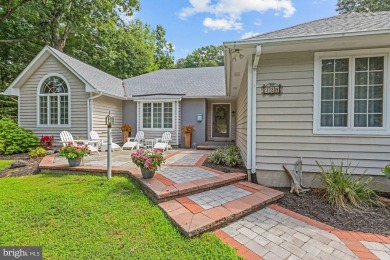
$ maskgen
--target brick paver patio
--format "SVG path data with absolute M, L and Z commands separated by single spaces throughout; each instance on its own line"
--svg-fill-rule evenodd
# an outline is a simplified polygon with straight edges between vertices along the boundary
M 171 180 L 176 183 L 181 183 L 195 181 L 201 179 L 205 179 L 219 176 L 220 175 L 212 171 L 201 168 L 195 167 L 178 167 L 168 166 L 164 166 L 157 172 L 161 175 Z

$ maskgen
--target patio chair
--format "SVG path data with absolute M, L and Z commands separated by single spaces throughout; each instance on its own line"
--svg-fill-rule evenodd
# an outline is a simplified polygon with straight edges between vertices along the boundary
M 140 146 L 143 146 L 144 136 L 144 132 L 139 130 L 134 138 L 128 138 L 126 143 L 122 146 L 122 149 L 128 149 L 132 150 L 136 147 L 138 150 Z
M 90 134 L 91 140 L 94 141 L 98 141 L 98 148 L 102 149 L 100 150 L 103 151 L 107 151 L 107 143 L 103 141 L 103 139 L 99 137 L 98 133 L 95 131 L 91 131 Z M 112 138 L 111 141 L 111 150 L 113 151 L 118 150 L 122 150 L 122 148 L 117 144 L 112 142 Z
M 66 146 L 66 144 L 71 143 L 76 146 L 79 144 L 76 142 L 75 141 L 72 135 L 72 134 L 67 131 L 62 131 L 60 134 L 61 143 L 64 145 L 62 146 Z M 92 145 L 88 144 L 88 142 L 89 141 L 85 140 L 83 142 L 84 145 L 87 145 L 88 149 L 92 152 L 96 152 L 99 154 L 98 148 Z
M 156 139 L 157 141 L 153 148 L 156 149 L 161 149 L 166 150 L 171 149 L 173 148 L 169 145 L 169 141 L 171 141 L 171 133 L 169 132 L 164 132 L 162 136 L 162 138 L 158 138 Z

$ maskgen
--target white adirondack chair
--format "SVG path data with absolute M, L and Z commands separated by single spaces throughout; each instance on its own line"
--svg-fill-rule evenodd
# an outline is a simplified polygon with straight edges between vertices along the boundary
M 74 145 L 78 145 L 74 140 L 72 134 L 67 131 L 62 131 L 60 134 L 61 144 L 62 142 L 63 146 L 66 146 L 66 144 L 71 143 Z M 98 150 L 98 148 L 94 146 L 88 144 L 88 141 L 86 141 L 85 140 L 84 145 L 87 145 L 88 149 L 92 152 L 96 152 L 99 153 Z
M 172 149 L 172 148 L 169 144 L 170 139 L 171 141 L 171 133 L 169 132 L 164 132 L 162 136 L 162 138 L 158 138 L 156 143 L 153 148 L 156 149 L 161 149 L 165 150 Z
M 126 143 L 123 145 L 122 149 L 128 149 L 133 150 L 134 148 L 139 149 L 139 147 L 143 145 L 144 137 L 144 132 L 139 130 L 134 138 L 128 138 Z
M 101 151 L 107 151 L 107 144 L 103 139 L 99 137 L 98 133 L 95 131 L 91 131 L 90 134 L 91 140 L 94 141 L 99 141 L 98 146 L 99 148 L 100 146 Z M 111 150 L 113 151 L 118 150 L 122 150 L 122 148 L 117 144 L 112 142 L 112 139 L 111 142 Z

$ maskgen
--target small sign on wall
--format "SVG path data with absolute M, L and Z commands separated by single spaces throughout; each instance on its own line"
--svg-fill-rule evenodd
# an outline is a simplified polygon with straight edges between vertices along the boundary
M 262 87 L 262 95 L 280 95 L 284 92 L 282 92 L 282 88 L 283 88 L 281 84 L 273 83 L 267 83 L 269 84 L 264 84 Z

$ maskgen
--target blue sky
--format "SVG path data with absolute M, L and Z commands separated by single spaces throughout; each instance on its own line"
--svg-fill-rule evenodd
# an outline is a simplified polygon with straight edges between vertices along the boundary
M 336 6 L 337 0 L 141 0 L 141 11 L 136 14 L 136 18 L 140 19 L 144 22 L 154 26 L 161 24 L 167 31 L 166 39 L 175 45 L 175 59 L 182 58 L 197 48 L 208 45 L 219 45 L 226 41 L 238 40 L 245 36 L 250 36 L 254 34 L 263 33 L 291 26 L 313 20 L 336 15 Z

